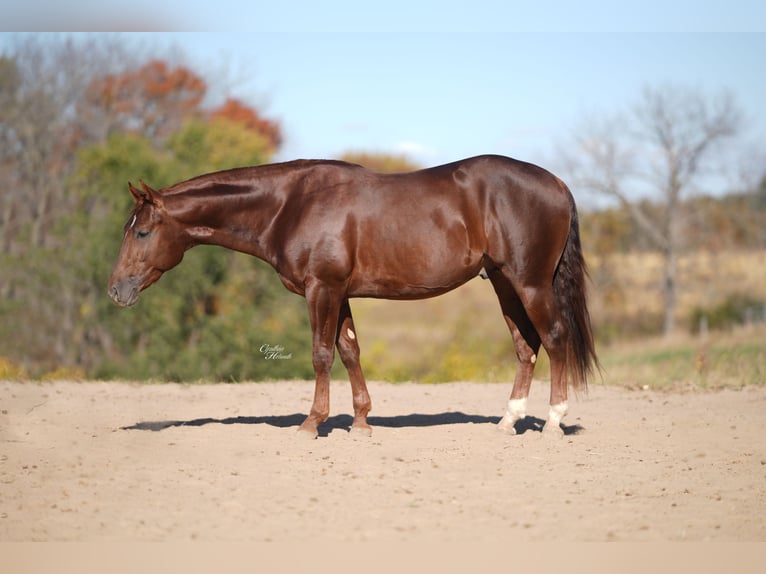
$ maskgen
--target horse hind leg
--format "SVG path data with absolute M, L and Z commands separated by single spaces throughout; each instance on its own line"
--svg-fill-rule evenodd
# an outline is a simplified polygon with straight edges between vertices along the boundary
M 501 420 L 498 424 L 498 430 L 512 435 L 516 434 L 515 423 L 525 418 L 528 397 L 539 350 L 541 343 L 538 333 L 530 320 L 518 295 L 509 281 L 503 276 L 499 270 L 495 269 L 489 276 L 499 300 L 505 321 L 511 332 L 517 357 L 519 363 L 510 397 L 507 403 L 505 412 Z
M 567 352 L 568 334 L 564 319 L 562 315 L 551 286 L 547 285 L 541 287 L 531 288 L 526 291 L 522 291 L 521 297 L 530 320 L 534 325 L 550 361 L 550 396 L 548 417 L 543 429 L 543 435 L 559 438 L 565 436 L 560 424 L 568 409 L 567 362 Z
M 360 349 L 348 299 L 345 299 L 341 305 L 336 342 L 337 348 L 342 361 L 348 373 L 351 386 L 354 412 L 354 418 L 351 428 L 351 433 L 361 436 L 371 436 L 372 429 L 367 422 L 367 416 L 371 408 L 371 400 L 367 388 L 365 379 L 360 364 Z

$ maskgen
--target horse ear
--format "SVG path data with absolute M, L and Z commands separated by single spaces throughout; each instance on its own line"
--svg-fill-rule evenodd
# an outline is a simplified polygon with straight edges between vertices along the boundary
M 162 206 L 162 200 L 161 193 L 147 185 L 143 180 L 140 180 L 141 187 L 143 188 L 142 196 L 143 196 L 145 201 L 153 204 L 156 206 Z
M 129 181 L 128 186 L 130 191 L 133 196 L 136 203 L 141 202 L 145 200 L 145 194 L 139 190 Z

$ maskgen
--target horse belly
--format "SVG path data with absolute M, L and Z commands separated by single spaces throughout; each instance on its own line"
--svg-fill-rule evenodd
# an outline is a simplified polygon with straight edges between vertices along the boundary
M 349 285 L 349 296 L 400 299 L 416 299 L 432 297 L 449 291 L 463 284 L 478 274 L 482 266 L 483 250 L 470 247 L 464 236 L 445 234 L 444 230 L 433 229 L 419 234 L 401 233 L 394 237 L 377 237 L 364 248 L 358 250 L 353 272 Z

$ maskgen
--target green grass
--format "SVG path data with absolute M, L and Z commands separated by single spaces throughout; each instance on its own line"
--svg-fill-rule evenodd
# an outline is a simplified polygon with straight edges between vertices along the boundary
M 679 336 L 671 339 L 655 338 L 627 343 L 618 343 L 600 348 L 605 383 L 633 388 L 669 389 L 697 388 L 706 389 L 729 388 L 740 388 L 747 385 L 766 385 L 766 326 L 761 325 L 726 331 L 712 332 L 704 338 L 696 336 Z

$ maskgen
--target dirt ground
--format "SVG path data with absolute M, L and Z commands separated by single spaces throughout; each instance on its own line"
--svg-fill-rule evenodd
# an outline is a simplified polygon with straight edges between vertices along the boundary
M 310 407 L 313 383 L 291 382 L 224 385 L 147 385 L 112 383 L 27 383 L 0 381 L 0 541 L 438 541 L 766 541 L 766 440 L 763 433 L 766 389 L 668 394 L 592 385 L 588 396 L 571 400 L 565 438 L 556 441 L 538 432 L 547 411 L 547 385 L 534 383 L 527 418 L 516 437 L 495 430 L 510 385 L 465 383 L 430 385 L 371 383 L 373 438 L 361 439 L 349 435 L 350 391 L 346 383 L 332 383 L 333 412 L 316 441 L 303 440 L 295 431 Z

